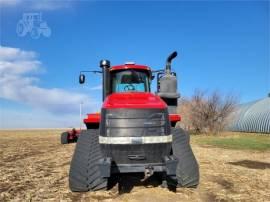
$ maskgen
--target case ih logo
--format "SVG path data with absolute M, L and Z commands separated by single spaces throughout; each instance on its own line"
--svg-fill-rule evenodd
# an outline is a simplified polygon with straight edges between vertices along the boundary
M 42 14 L 40 13 L 24 13 L 22 19 L 21 18 L 17 24 L 16 31 L 18 36 L 22 37 L 26 36 L 26 35 L 28 32 L 33 39 L 37 39 L 39 38 L 41 34 L 46 37 L 50 37 L 51 33 L 51 29 L 50 28 L 47 24 L 47 22 L 42 20 Z

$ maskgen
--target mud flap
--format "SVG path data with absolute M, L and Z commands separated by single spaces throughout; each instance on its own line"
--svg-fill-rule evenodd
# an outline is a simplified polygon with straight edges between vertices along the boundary
M 106 158 L 100 159 L 98 163 L 99 168 L 101 173 L 101 177 L 105 178 L 109 178 L 111 175 L 111 158 L 107 157 Z
M 176 170 L 178 162 L 178 160 L 173 156 L 165 156 L 164 159 L 165 164 L 166 168 L 166 175 L 169 176 L 176 176 Z

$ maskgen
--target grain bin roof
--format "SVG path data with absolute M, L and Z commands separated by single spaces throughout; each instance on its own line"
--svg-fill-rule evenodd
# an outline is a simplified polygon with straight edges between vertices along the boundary
M 236 111 L 232 114 L 231 119 L 232 120 L 229 127 L 229 130 L 234 131 L 250 132 L 265 133 L 270 133 L 270 100 L 269 93 L 268 97 L 263 99 L 245 104 L 239 106 Z

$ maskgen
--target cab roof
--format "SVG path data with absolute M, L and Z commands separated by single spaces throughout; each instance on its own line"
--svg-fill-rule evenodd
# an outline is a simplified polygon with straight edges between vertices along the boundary
M 123 64 L 125 65 L 120 65 L 112 66 L 110 69 L 110 71 L 124 70 L 127 69 L 136 69 L 140 70 L 151 71 L 150 67 L 144 65 L 132 64 Z

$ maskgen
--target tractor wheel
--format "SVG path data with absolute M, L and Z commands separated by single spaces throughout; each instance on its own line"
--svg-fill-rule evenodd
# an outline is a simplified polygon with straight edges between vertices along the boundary
M 63 132 L 61 135 L 61 144 L 68 144 L 69 143 L 68 140 L 68 132 Z
M 82 131 L 78 140 L 73 157 L 71 163 L 69 177 L 69 186 L 71 190 L 76 192 L 95 191 L 107 188 L 107 184 L 108 180 L 106 178 L 102 178 L 101 175 L 98 164 L 97 165 L 98 160 L 102 158 L 102 154 L 98 140 L 98 134 L 99 136 L 98 130 L 94 129 L 89 129 L 91 130 Z
M 172 151 L 174 156 L 178 159 L 178 163 L 176 171 L 177 183 L 178 181 L 178 186 L 183 187 L 196 187 L 199 183 L 199 167 L 190 145 L 190 139 L 189 134 L 182 129 L 180 128 L 172 128 L 173 139 L 172 146 Z
M 42 36 L 49 37 L 51 36 L 51 29 L 48 27 L 41 29 L 42 31 L 40 32 L 44 35 Z
M 27 29 L 27 24 L 26 26 L 23 20 L 20 20 L 17 24 L 16 30 L 17 34 L 19 37 L 23 37 L 27 34 L 28 30 Z
M 40 28 L 36 27 L 33 27 L 31 31 L 31 37 L 34 39 L 38 39 L 40 36 L 41 32 Z

